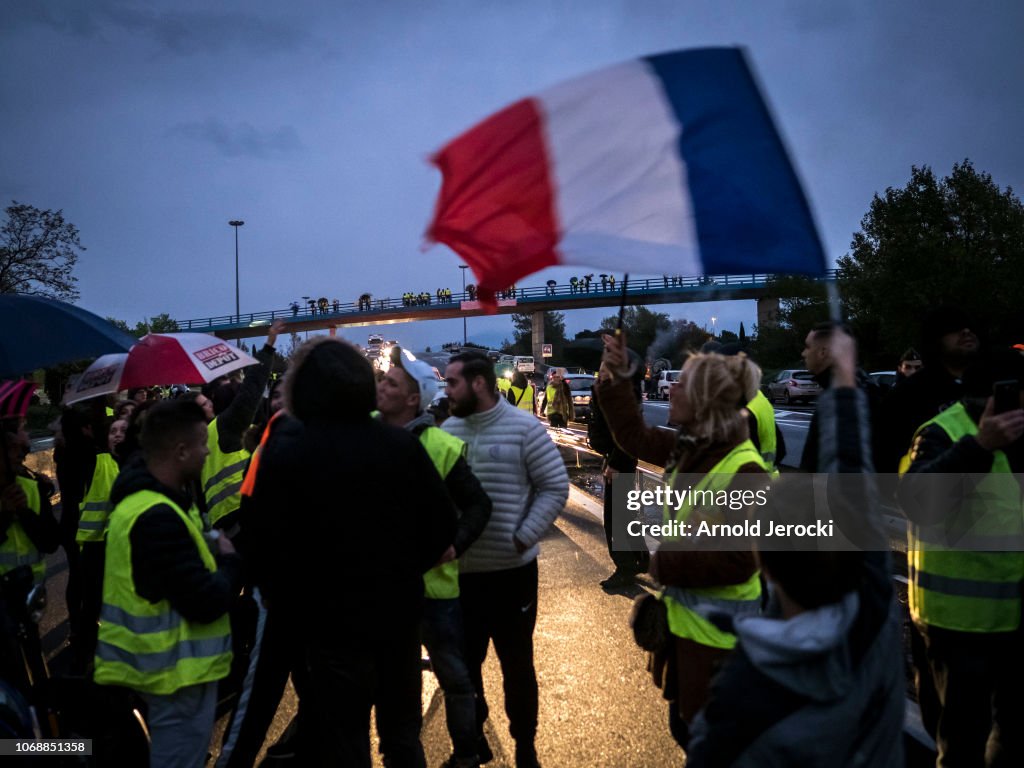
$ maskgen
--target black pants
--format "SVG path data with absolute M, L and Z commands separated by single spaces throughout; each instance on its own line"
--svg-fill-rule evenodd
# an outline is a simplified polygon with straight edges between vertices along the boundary
M 249 659 L 250 667 L 245 677 L 239 699 L 224 734 L 224 740 L 217 766 L 231 768 L 250 768 L 254 763 L 279 706 L 296 655 L 293 636 L 293 625 L 288 616 L 280 611 L 267 610 L 260 606 L 260 617 L 257 623 L 256 641 Z M 297 690 L 301 688 L 299 673 L 294 680 Z
M 537 619 L 538 568 L 535 560 L 524 566 L 507 570 L 478 573 L 461 573 L 459 579 L 466 637 L 466 661 L 477 695 L 477 726 L 481 731 L 489 713 L 483 690 L 482 666 L 487 654 L 489 641 L 493 641 L 502 671 L 505 708 L 510 724 L 510 733 L 518 744 L 532 746 L 536 735 L 538 716 L 538 687 L 533 657 L 533 633 Z
M 550 426 L 557 428 L 562 428 L 566 427 L 566 423 L 565 419 L 563 415 L 559 413 L 552 413 L 548 414 L 548 418 Z
M 928 662 L 940 706 L 936 738 L 939 755 L 937 762 L 938 768 L 971 767 L 999 768 L 1024 765 L 1024 692 L 1024 632 L 982 633 L 962 632 L 922 626 Z
M 619 542 L 621 547 L 630 540 L 626 528 L 628 521 L 623 515 L 616 523 L 613 513 L 613 478 L 608 478 L 605 483 L 603 498 L 603 518 L 606 541 L 610 557 L 617 571 L 625 572 L 633 575 L 646 572 L 649 566 L 650 554 L 646 551 L 628 551 L 622 550 L 616 551 L 614 543 Z
M 336 631 L 305 638 L 306 680 L 300 729 L 299 756 L 301 765 L 367 768 L 371 766 L 369 728 L 371 707 L 375 706 L 380 745 L 387 768 L 425 768 L 425 760 L 420 739 L 421 717 L 421 690 L 420 643 L 417 608 L 412 614 L 413 623 L 350 639 L 339 639 Z

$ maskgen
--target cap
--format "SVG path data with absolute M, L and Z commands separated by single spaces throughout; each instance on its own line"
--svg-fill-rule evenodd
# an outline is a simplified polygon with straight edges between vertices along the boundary
M 399 359 L 398 365 L 418 384 L 420 396 L 420 411 L 425 410 L 431 403 L 438 388 L 438 379 L 432 367 L 421 361 L 417 360 Z

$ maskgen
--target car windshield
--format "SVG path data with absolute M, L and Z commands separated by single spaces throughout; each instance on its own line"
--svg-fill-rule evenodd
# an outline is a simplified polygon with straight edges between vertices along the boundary
M 567 378 L 566 380 L 568 383 L 571 390 L 576 391 L 591 391 L 594 381 L 592 377 L 586 377 L 584 378 Z

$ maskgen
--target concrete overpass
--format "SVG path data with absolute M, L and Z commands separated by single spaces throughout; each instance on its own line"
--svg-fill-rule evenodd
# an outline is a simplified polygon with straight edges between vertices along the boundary
M 286 320 L 288 332 L 329 330 L 333 334 L 335 328 L 377 326 L 404 322 L 460 318 L 489 314 L 468 293 L 453 293 L 448 300 L 440 302 L 432 293 L 428 303 L 409 305 L 401 298 L 370 298 L 369 303 L 329 301 L 325 307 L 307 306 L 178 321 L 179 330 L 210 333 L 226 340 L 263 336 L 273 319 Z M 756 300 L 759 327 L 773 326 L 777 323 L 778 298 L 767 296 L 771 274 L 751 274 L 633 279 L 628 284 L 625 299 L 627 305 L 652 305 L 734 300 Z M 540 358 L 543 341 L 543 312 L 619 306 L 623 296 L 621 283 L 602 282 L 598 279 L 589 283 L 563 284 L 518 288 L 498 300 L 497 314 L 525 313 L 533 315 L 533 344 L 535 357 Z M 830 270 L 820 280 L 830 282 L 836 279 L 835 270 Z

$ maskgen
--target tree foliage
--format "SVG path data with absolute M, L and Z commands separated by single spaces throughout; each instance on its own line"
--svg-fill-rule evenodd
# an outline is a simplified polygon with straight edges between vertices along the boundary
M 104 318 L 113 325 L 126 332 L 139 338 L 149 333 L 173 333 L 179 330 L 178 323 L 165 312 L 148 319 L 137 322 L 133 329 L 126 321 L 110 317 Z
M 660 334 L 668 330 L 671 324 L 668 314 L 653 311 L 642 305 L 626 307 L 623 313 L 623 328 L 627 335 L 628 343 L 631 349 L 644 356 Z M 618 314 L 604 318 L 600 323 L 605 332 L 614 331 L 618 325 Z
M 62 211 L 41 210 L 13 200 L 6 210 L 7 217 L 0 231 L 0 293 L 21 293 L 41 296 L 73 302 L 78 298 L 77 281 L 72 272 L 80 252 L 86 249 L 80 244 L 77 227 L 63 219 Z
M 914 342 L 924 314 L 931 308 L 945 304 L 957 305 L 977 317 L 988 330 L 995 331 L 1020 312 L 1021 278 L 1024 273 L 1024 207 L 1010 188 L 1000 189 L 988 173 L 976 171 L 968 159 L 954 166 L 951 174 L 939 181 L 929 167 L 912 168 L 910 181 L 904 188 L 888 188 L 882 196 L 876 195 L 852 240 L 850 253 L 839 260 L 840 288 L 859 336 L 876 340 L 875 356 L 884 355 L 889 361 Z

